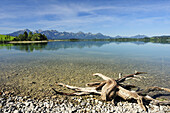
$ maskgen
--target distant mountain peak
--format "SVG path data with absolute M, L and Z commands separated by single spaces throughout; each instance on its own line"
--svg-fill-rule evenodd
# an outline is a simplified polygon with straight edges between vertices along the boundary
M 28 29 L 24 29 L 24 31 L 31 31 Z
M 129 38 L 143 38 L 148 37 L 146 35 L 142 35 L 138 34 L 139 35 L 132 36 Z
M 146 35 L 142 35 L 138 34 L 139 35 L 132 36 L 128 37 L 130 36 L 122 36 L 118 35 L 113 38 L 143 38 L 148 37 Z
M 37 31 L 40 33 L 43 31 L 40 29 Z
M 79 33 L 85 33 L 81 31 L 78 31 L 80 32 L 76 32 Z
M 40 29 L 36 30 L 32 33 L 41 33 L 43 31 Z
M 95 35 L 101 35 L 102 36 L 104 34 L 98 33 Z
M 76 33 L 69 32 L 63 31 L 65 32 L 59 32 L 56 30 L 44 30 L 44 31 L 40 29 L 39 30 L 35 30 L 33 33 L 41 33 L 46 35 L 48 39 L 70 39 L 74 38 L 79 39 L 107 39 L 112 38 L 112 37 L 101 34 L 102 33 L 93 34 L 89 32 L 90 33 L 85 33 L 81 31 L 80 31 Z M 9 35 L 14 36 L 18 36 L 19 34 L 23 34 L 25 31 L 30 32 L 30 31 L 29 29 L 26 29 L 18 31 L 8 34 Z
M 81 31 L 77 32 L 78 33 L 69 32 L 63 31 L 65 32 L 60 32 L 56 30 L 44 30 L 44 31 L 40 29 L 38 30 L 36 30 L 32 33 L 41 33 L 46 35 L 48 39 L 70 39 L 74 38 L 79 39 L 108 39 L 113 38 L 111 39 L 116 38 L 142 38 L 147 37 L 146 35 L 142 35 L 140 34 L 133 36 L 130 37 L 126 36 L 120 36 L 118 35 L 114 37 L 107 36 L 102 34 L 103 33 L 92 34 L 91 32 L 85 33 Z M 26 30 L 27 33 L 32 32 L 28 29 L 23 29 L 25 30 L 20 30 L 9 34 L 7 35 L 14 36 L 19 36 L 19 34 L 23 34 Z
M 32 32 L 28 29 L 22 29 L 24 30 L 20 30 L 6 35 L 15 36 L 19 36 L 19 34 L 24 34 L 25 30 L 27 33 Z
M 118 35 L 113 38 L 122 38 L 122 36 Z

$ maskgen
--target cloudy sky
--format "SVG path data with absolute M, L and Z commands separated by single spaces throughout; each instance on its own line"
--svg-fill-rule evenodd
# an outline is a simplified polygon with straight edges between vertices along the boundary
M 106 35 L 113 36 L 119 35 L 126 36 L 130 36 L 140 34 L 151 36 L 158 35 L 170 35 L 170 0 L 0 0 L 0 34 L 5 34 L 13 32 L 19 30 L 29 28 L 27 29 L 34 30 L 40 29 L 45 30 L 53 30 L 73 32 L 79 32 L 79 31 L 96 33 L 100 32 Z

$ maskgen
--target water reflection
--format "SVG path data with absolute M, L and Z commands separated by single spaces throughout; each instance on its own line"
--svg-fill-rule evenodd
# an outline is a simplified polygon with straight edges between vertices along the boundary
M 139 41 L 133 42 L 129 42 L 113 41 L 74 41 L 76 42 L 68 41 L 56 41 L 58 42 L 54 42 L 40 43 L 36 43 L 20 44 L 0 44 L 0 49 L 6 49 L 11 50 L 11 49 L 23 51 L 28 52 L 32 52 L 38 50 L 55 50 L 71 48 L 83 48 L 88 47 L 86 48 L 98 47 L 102 47 L 104 45 L 112 43 L 116 44 L 120 45 L 118 44 L 132 43 L 136 45 L 143 45 L 149 43 L 147 42 L 143 42 Z
M 0 45 L 0 49 L 1 49 L 5 48 L 9 50 L 13 49 L 23 51 L 29 52 L 33 52 L 35 50 L 40 50 L 44 49 L 47 45 L 47 43 L 33 43 L 29 44 L 31 43 L 27 44 L 28 43 L 24 44 L 2 44 Z
M 66 41 L 58 41 L 60 42 L 55 42 L 41 43 L 37 43 L 21 44 L 0 44 L 0 49 L 5 49 L 3 48 L 10 50 L 12 49 L 17 50 L 29 52 L 32 52 L 36 50 L 57 50 L 61 49 L 74 48 L 83 48 L 87 47 L 89 48 L 96 47 L 100 47 L 107 44 L 114 43 L 119 44 L 124 43 L 128 43 L 126 42 L 120 42 L 104 41 L 80 41 L 76 42 Z M 144 42 L 143 42 L 130 42 L 138 45 L 145 44 Z

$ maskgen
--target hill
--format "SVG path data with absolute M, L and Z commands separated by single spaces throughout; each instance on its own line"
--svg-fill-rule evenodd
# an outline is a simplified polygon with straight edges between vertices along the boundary
M 100 33 L 95 34 L 89 33 L 80 32 L 76 33 L 70 32 L 60 32 L 56 30 L 43 30 L 45 31 L 39 30 L 37 30 L 32 33 L 40 33 L 46 35 L 48 39 L 109 39 L 114 37 L 107 36 Z M 19 34 L 23 34 L 25 31 L 29 32 L 27 33 L 32 32 L 28 29 L 25 29 L 25 30 L 20 30 L 9 34 L 7 35 L 14 36 L 19 36 Z
M 16 37 L 12 36 L 6 35 L 1 35 L 0 33 L 0 41 L 11 41 Z
M 127 37 L 129 36 L 121 36 L 117 35 L 117 36 L 113 38 L 137 38 L 138 39 L 148 37 L 145 35 L 138 35 Z
M 45 35 L 45 37 L 46 35 L 48 39 L 53 39 L 51 40 L 58 39 L 107 39 L 122 38 L 144 38 L 148 36 L 144 35 L 137 35 L 129 37 L 127 36 L 119 36 L 119 35 L 115 37 L 107 36 L 100 33 L 95 34 L 89 33 L 91 32 L 87 33 L 81 32 L 81 31 L 76 33 L 70 32 L 60 32 L 56 30 L 39 30 L 31 31 L 28 29 L 23 29 L 25 30 L 20 30 L 9 34 L 7 35 L 14 36 L 19 36 L 19 34 L 23 34 L 26 30 L 27 33 L 31 32 L 36 33 L 40 33 Z
M 19 36 L 19 34 L 24 34 L 25 30 L 28 34 L 30 32 L 32 32 L 28 29 L 24 29 L 24 30 L 20 30 L 6 35 L 14 36 L 17 37 L 15 36 Z

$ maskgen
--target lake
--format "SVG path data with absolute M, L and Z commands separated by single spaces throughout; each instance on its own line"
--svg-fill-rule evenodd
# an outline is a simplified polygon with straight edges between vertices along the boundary
M 51 88 L 58 88 L 58 86 L 55 86 L 55 82 L 63 82 L 67 84 L 79 86 L 85 86 L 86 83 L 100 80 L 102 79 L 92 76 L 92 74 L 97 72 L 113 78 L 118 78 L 118 73 L 123 73 L 123 75 L 132 74 L 135 70 L 140 71 L 146 72 L 149 74 L 143 75 L 146 78 L 141 78 L 141 81 L 132 80 L 126 81 L 139 86 L 142 88 L 149 86 L 157 86 L 170 88 L 170 44 L 151 43 L 137 42 L 120 42 L 98 41 L 89 41 L 71 42 L 62 41 L 58 42 L 51 42 L 39 44 L 0 44 L 0 87 L 8 89 L 14 89 L 18 91 L 21 95 L 29 95 L 39 97 L 48 96 L 52 95 Z M 61 90 L 66 90 L 65 88 L 61 88 Z

